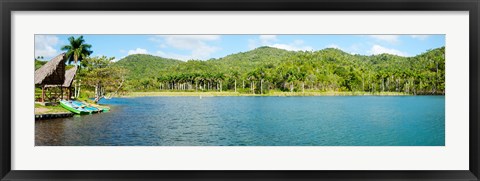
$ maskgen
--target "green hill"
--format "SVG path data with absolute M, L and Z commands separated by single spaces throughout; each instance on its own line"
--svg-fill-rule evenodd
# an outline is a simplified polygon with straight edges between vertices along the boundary
M 292 91 L 350 91 L 373 92 L 402 92 L 410 94 L 444 94 L 445 84 L 445 47 L 430 50 L 415 57 L 405 57 L 388 54 L 373 55 L 369 56 L 349 54 L 339 49 L 331 48 L 315 51 L 290 51 L 269 47 L 260 47 L 250 51 L 232 54 L 221 58 L 204 61 L 197 60 L 183 61 L 148 55 L 131 55 L 117 62 L 116 65 L 124 67 L 129 70 L 128 76 L 130 88 L 134 91 L 180 90 L 184 91 L 201 90 L 205 91 L 234 90 L 236 81 L 238 89 L 241 81 L 241 91 L 262 93 L 269 90 Z
M 128 71 L 127 78 L 135 80 L 144 78 L 157 77 L 159 72 L 164 71 L 170 69 L 174 66 L 183 63 L 182 61 L 173 59 L 164 58 L 156 56 L 144 54 L 134 54 L 126 57 L 122 59 L 115 63 L 115 66 L 120 66 L 126 68 Z

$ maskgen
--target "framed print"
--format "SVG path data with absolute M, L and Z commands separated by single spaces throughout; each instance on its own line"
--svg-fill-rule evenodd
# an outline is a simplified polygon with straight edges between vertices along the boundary
M 2 75 L 1 114 L 1 180 L 219 180 L 329 180 L 334 179 L 357 180 L 385 179 L 398 180 L 478 180 L 478 69 L 478 0 L 398 1 L 360 1 L 356 2 L 320 0 L 296 2 L 290 0 L 245 2 L 239 1 L 149 1 L 133 2 L 108 0 L 104 1 L 2 1 L 1 37 Z

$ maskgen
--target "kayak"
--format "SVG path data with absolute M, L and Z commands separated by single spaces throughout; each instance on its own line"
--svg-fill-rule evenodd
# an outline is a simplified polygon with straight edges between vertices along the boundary
M 84 110 L 88 111 L 92 113 L 95 113 L 100 111 L 99 109 L 86 103 L 78 101 L 68 101 L 70 102 L 74 105 L 81 108 L 86 109 Z
M 95 113 L 100 111 L 98 108 L 91 106 L 85 104 L 85 103 L 77 101 L 73 101 L 71 100 L 69 101 L 61 100 L 60 103 L 61 106 L 70 111 L 76 114 L 90 114 Z
M 106 107 L 102 108 L 100 108 L 101 110 L 101 112 L 109 112 L 110 110 L 110 108 Z

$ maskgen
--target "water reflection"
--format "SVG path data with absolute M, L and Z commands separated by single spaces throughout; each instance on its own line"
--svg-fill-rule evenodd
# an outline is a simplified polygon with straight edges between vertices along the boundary
M 99 146 L 115 145 L 136 146 L 201 146 L 236 145 L 259 146 L 291 146 L 310 145 L 347 146 L 362 145 L 366 146 L 387 145 L 402 145 L 443 146 L 445 142 L 445 96 L 404 96 L 398 97 L 355 96 L 351 97 L 209 97 L 200 99 L 196 97 L 159 97 L 115 98 L 101 102 L 112 106 L 112 110 L 106 113 L 58 119 L 35 121 L 35 145 L 40 146 L 46 145 Z

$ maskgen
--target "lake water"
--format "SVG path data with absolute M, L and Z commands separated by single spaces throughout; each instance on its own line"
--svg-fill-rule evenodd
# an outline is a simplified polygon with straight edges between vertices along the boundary
M 218 146 L 222 145 L 247 146 L 360 146 L 445 146 L 445 96 L 321 96 L 319 97 L 202 97 L 157 97 L 115 98 L 99 102 L 111 106 L 111 112 L 69 118 L 35 121 L 35 142 L 36 146 L 51 145 L 103 146 L 110 145 L 137 146 Z

